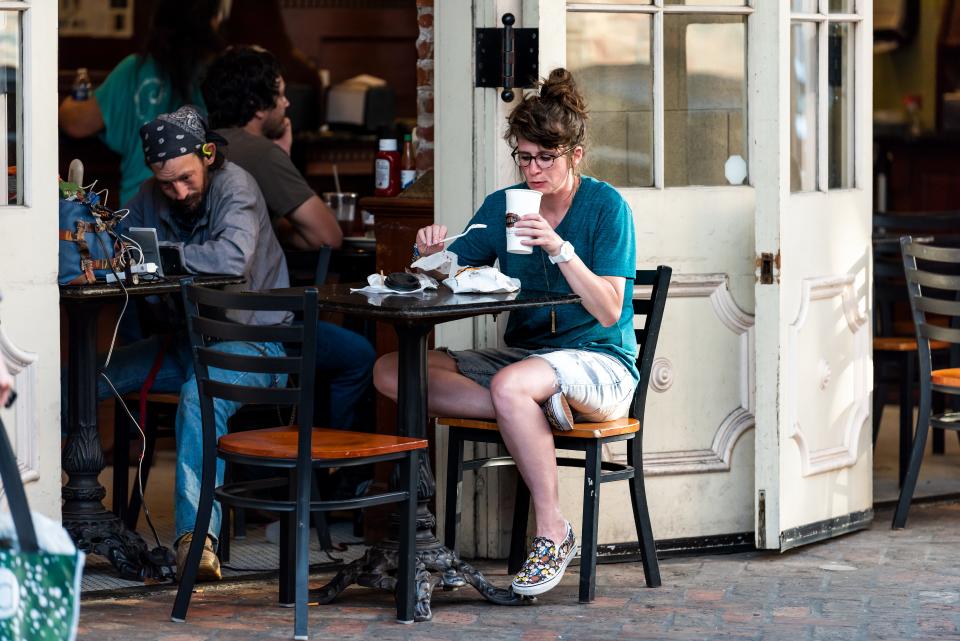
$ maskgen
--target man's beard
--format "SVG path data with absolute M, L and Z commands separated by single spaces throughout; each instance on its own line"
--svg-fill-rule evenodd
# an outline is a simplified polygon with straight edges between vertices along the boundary
M 185 228 L 192 228 L 194 223 L 200 218 L 201 214 L 205 209 L 206 197 L 209 186 L 210 171 L 206 164 L 203 168 L 202 184 L 198 193 L 190 195 L 182 201 L 173 200 L 169 200 L 173 217 Z
M 275 122 L 265 121 L 262 131 L 265 138 L 272 140 L 278 140 L 285 134 L 285 118 L 282 118 Z

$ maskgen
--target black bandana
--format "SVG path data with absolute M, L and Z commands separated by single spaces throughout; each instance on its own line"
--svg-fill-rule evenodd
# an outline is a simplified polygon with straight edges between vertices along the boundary
M 207 125 L 194 106 L 186 105 L 169 114 L 162 114 L 156 119 L 142 126 L 140 130 L 145 160 L 149 164 L 157 163 L 200 151 L 205 143 L 210 142 L 225 145 L 226 141 L 220 136 L 207 130 Z

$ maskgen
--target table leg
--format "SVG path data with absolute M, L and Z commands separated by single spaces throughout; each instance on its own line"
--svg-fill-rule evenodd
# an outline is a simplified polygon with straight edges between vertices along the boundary
M 449 591 L 470 584 L 487 600 L 502 605 L 520 605 L 531 603 L 533 599 L 514 594 L 512 590 L 497 588 L 490 584 L 480 572 L 459 558 L 456 553 L 442 545 L 435 535 L 436 519 L 429 509 L 429 503 L 435 494 L 436 485 L 428 456 L 420 456 L 416 529 L 417 560 L 415 621 L 427 621 L 432 618 L 431 595 L 437 584 Z M 427 337 L 433 326 L 413 324 L 395 326 L 399 340 L 398 405 L 398 433 L 404 436 L 424 437 L 428 416 L 426 355 L 427 351 Z M 397 538 L 392 534 L 387 541 L 371 547 L 364 556 L 341 570 L 329 584 L 311 592 L 311 599 L 327 604 L 352 583 L 395 591 L 398 564 Z M 397 518 L 393 514 L 392 525 L 396 526 Z
M 96 422 L 96 389 L 97 385 L 96 336 L 97 304 L 77 302 L 69 305 L 69 350 L 67 423 L 69 432 L 62 454 L 62 466 L 68 477 L 62 491 L 63 505 L 62 510 L 63 524 L 80 550 L 105 556 L 125 579 L 140 580 L 165 576 L 164 559 L 154 558 L 139 535 L 127 529 L 119 517 L 104 508 L 102 501 L 107 492 L 97 479 L 105 464 Z

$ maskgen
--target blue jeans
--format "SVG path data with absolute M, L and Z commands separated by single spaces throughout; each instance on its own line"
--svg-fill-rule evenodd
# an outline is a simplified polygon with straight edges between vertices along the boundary
M 366 338 L 354 332 L 321 320 L 318 325 L 316 356 L 316 364 L 318 373 L 329 379 L 330 413 L 328 426 L 337 429 L 352 429 L 356 405 L 371 385 L 373 368 L 376 357 L 374 349 Z
M 168 348 L 151 390 L 155 392 L 180 393 L 180 400 L 176 420 L 177 464 L 175 498 L 175 521 L 177 538 L 194 529 L 199 494 L 202 453 L 202 422 L 190 348 L 186 340 L 175 340 Z M 316 354 L 317 371 L 330 378 L 330 426 L 345 429 L 352 426 L 356 405 L 371 384 L 372 370 L 376 356 L 373 347 L 362 335 L 321 320 L 318 324 Z M 115 349 L 107 373 L 120 395 L 138 391 L 147 377 L 164 340 L 158 335 Z M 217 437 L 226 434 L 228 420 L 239 408 L 238 404 L 218 399 L 215 404 Z M 261 353 L 253 343 L 221 343 L 216 348 L 233 353 L 254 354 Z M 284 385 L 286 380 L 274 381 L 272 376 L 265 374 L 243 374 L 249 378 L 244 384 L 255 386 Z M 219 503 L 215 502 L 209 528 L 210 535 L 216 540 L 220 529 L 221 511 Z M 103 377 L 98 376 L 97 387 L 98 401 L 114 397 Z M 223 483 L 224 462 L 218 460 L 216 485 Z M 271 355 L 276 355 L 281 346 L 269 343 Z M 225 372 L 212 370 L 214 377 Z M 67 389 L 64 376 L 64 396 Z
M 200 472 L 202 465 L 202 421 L 198 390 L 188 344 L 180 339 L 169 346 L 156 376 L 152 390 L 158 392 L 180 392 L 180 401 L 175 422 L 177 453 L 175 492 L 175 523 L 176 539 L 194 530 L 200 490 Z M 116 349 L 106 372 L 114 386 L 121 395 L 139 390 L 148 376 L 163 341 L 162 337 L 155 336 Z M 256 387 L 278 387 L 286 384 L 286 375 L 238 372 L 210 368 L 211 379 Z M 284 354 L 282 345 L 274 343 L 224 342 L 215 345 L 214 349 L 234 354 L 276 356 Z M 226 433 L 228 420 L 239 408 L 241 404 L 223 399 L 214 399 L 215 426 L 218 438 Z M 219 503 L 214 501 L 208 532 L 216 542 L 220 530 L 221 510 Z M 112 397 L 112 392 L 102 377 L 98 377 L 98 400 Z M 224 474 L 224 460 L 217 460 L 215 485 L 222 485 Z

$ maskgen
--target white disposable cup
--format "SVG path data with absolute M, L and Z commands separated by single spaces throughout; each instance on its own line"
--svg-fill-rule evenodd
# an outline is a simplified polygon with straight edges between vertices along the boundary
M 507 252 L 519 254 L 531 254 L 534 247 L 520 244 L 527 236 L 516 235 L 516 229 L 514 225 L 520 217 L 529 214 L 539 213 L 542 193 L 538 191 L 525 189 L 507 189 L 506 194 L 506 240 Z

